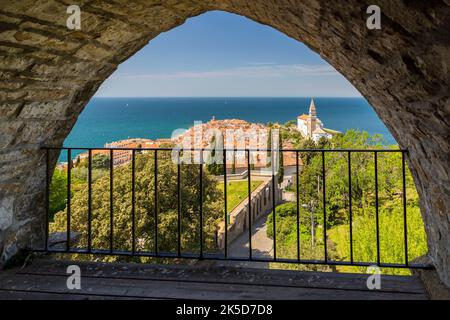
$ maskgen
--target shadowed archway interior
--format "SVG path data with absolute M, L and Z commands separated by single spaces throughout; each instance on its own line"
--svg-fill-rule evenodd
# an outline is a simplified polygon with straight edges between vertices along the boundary
M 450 42 L 448 36 L 450 25 L 450 2 L 446 0 L 415 1 L 313 0 L 296 1 L 288 0 L 210 0 L 124 1 L 120 0 L 80 1 L 82 30 L 71 31 L 66 28 L 67 8 L 73 1 L 61 0 L 25 1 L 3 2 L 0 6 L 1 27 L 0 34 L 0 74 L 3 80 L 0 89 L 1 105 L 0 114 L 0 263 L 4 264 L 22 248 L 39 246 L 43 242 L 44 226 L 45 156 L 40 148 L 44 145 L 61 146 L 84 107 L 104 80 L 116 70 L 117 66 L 147 44 L 152 38 L 181 24 L 188 18 L 213 10 L 221 10 L 242 15 L 261 23 L 271 26 L 291 37 L 304 43 L 345 76 L 371 104 L 401 146 L 409 150 L 408 161 L 421 199 L 420 203 L 428 237 L 429 255 L 443 282 L 450 286 L 450 225 L 449 206 L 450 96 Z M 382 7 L 382 30 L 368 30 L 366 26 L 366 9 L 371 3 Z

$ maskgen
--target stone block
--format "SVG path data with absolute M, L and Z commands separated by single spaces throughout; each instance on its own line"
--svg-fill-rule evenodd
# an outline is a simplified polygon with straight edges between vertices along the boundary
M 52 119 L 66 119 L 67 113 L 69 103 L 64 100 L 59 101 L 55 101 L 47 102 L 26 102 L 23 107 L 18 117 L 26 119 L 28 118 L 43 119 L 49 120 Z
M 105 60 L 109 61 L 114 56 L 114 52 L 98 46 L 91 44 L 87 44 L 80 48 L 75 54 L 76 57 L 88 60 L 97 61 L 105 61 Z
M 3 104 L 0 108 L 0 119 L 11 118 L 16 117 L 19 113 L 23 105 L 23 103 L 19 102 L 15 103 L 7 103 Z
M 45 22 L 62 26 L 66 26 L 67 13 L 66 12 L 68 6 L 58 2 L 59 1 L 47 0 L 34 1 L 32 0 L 24 0 L 20 1 L 16 1 L 12 4 L 5 5 L 3 9 L 7 15 L 10 13 L 16 14 L 22 16 L 27 16 L 34 17 Z
M 10 197 L 6 198 L 0 199 L 0 231 L 3 231 L 7 229 L 12 225 L 13 221 L 13 212 L 14 208 L 13 205 L 14 199 L 13 197 Z

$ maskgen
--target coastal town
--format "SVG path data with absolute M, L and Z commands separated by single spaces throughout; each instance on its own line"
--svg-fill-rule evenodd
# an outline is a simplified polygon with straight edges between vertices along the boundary
M 293 149 L 293 142 L 289 140 L 283 140 L 279 146 L 279 137 L 274 134 L 279 127 L 278 123 L 272 126 L 259 123 L 253 123 L 240 119 L 228 119 L 218 120 L 213 116 L 211 120 L 205 123 L 200 122 L 178 134 L 174 135 L 170 138 L 149 139 L 145 138 L 131 138 L 104 144 L 105 149 L 94 149 L 90 152 L 93 157 L 100 155 L 110 156 L 110 148 L 116 149 L 113 153 L 113 165 L 117 166 L 129 163 L 133 157 L 130 149 L 142 149 L 144 153 L 150 149 L 165 148 L 177 148 L 183 150 L 209 148 L 219 150 L 226 149 L 227 173 L 239 174 L 247 170 L 248 163 L 247 158 L 247 153 L 241 150 L 249 149 L 254 150 L 250 154 L 250 163 L 253 170 L 264 170 L 270 167 L 272 159 L 266 149 Z M 311 140 L 317 143 L 321 139 L 331 139 L 333 135 L 340 132 L 323 127 L 323 123 L 317 116 L 315 101 L 311 99 L 308 114 L 299 115 L 294 130 L 300 134 L 302 138 Z M 295 154 L 291 152 L 282 152 L 282 161 L 285 175 L 295 172 L 296 160 Z M 85 152 L 76 156 L 73 162 L 73 166 L 87 158 L 89 153 Z M 300 158 L 299 166 L 303 165 Z M 68 165 L 64 162 L 63 167 Z
M 249 226 L 250 221 L 260 221 L 260 226 L 255 243 L 263 249 L 260 253 L 262 258 L 269 256 L 272 249 L 271 241 L 266 234 L 266 225 L 263 218 L 272 210 L 273 203 L 278 204 L 295 200 L 295 193 L 291 190 L 297 172 L 301 172 L 304 165 L 301 157 L 297 157 L 297 153 L 292 151 L 298 146 L 298 142 L 308 140 L 317 143 L 322 139 L 330 139 L 339 132 L 325 128 L 323 122 L 318 118 L 315 102 L 311 98 L 308 113 L 297 116 L 297 121 L 291 121 L 286 124 L 271 123 L 267 124 L 249 122 L 241 119 L 217 119 L 213 116 L 208 122 L 194 122 L 193 126 L 187 129 L 176 129 L 170 138 L 149 139 L 145 138 L 133 138 L 107 143 L 103 148 L 89 150 L 93 161 L 103 158 L 108 166 L 112 155 L 112 167 L 120 167 L 128 165 L 132 162 L 134 153 L 151 154 L 157 149 L 163 149 L 172 153 L 172 161 L 189 164 L 189 160 L 198 156 L 201 151 L 203 157 L 210 150 L 215 150 L 221 155 L 213 159 L 206 157 L 200 162 L 207 166 L 212 163 L 219 164 L 218 170 L 212 171 L 208 168 L 218 185 L 224 185 L 223 155 L 222 150 L 226 150 L 226 175 L 229 200 L 232 204 L 228 209 L 228 226 L 222 221 L 218 222 L 215 237 L 216 247 L 222 250 L 225 246 L 227 233 L 230 253 L 237 256 L 246 254 L 245 245 L 241 244 L 246 241 L 245 233 Z M 71 168 L 76 169 L 78 165 L 85 166 L 89 156 L 89 151 L 77 155 L 72 161 Z M 251 198 L 251 206 L 249 206 L 247 185 L 249 176 L 252 183 Z M 183 158 L 174 159 L 174 153 L 183 152 Z M 59 168 L 67 170 L 67 162 Z M 268 150 L 286 150 L 280 152 Z M 238 191 L 243 186 L 245 190 Z

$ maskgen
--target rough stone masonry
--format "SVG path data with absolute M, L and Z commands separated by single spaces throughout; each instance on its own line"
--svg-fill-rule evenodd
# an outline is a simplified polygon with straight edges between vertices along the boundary
M 450 123 L 450 0 L 333 0 L 138 0 L 134 1 L 118 0 L 22 0 L 18 1 L 1 1 L 0 6 L 0 241 L 0 260 L 2 265 L 22 248 L 42 246 L 44 226 L 45 156 L 40 147 L 44 145 L 60 146 L 86 104 L 103 81 L 125 60 L 136 52 L 157 35 L 181 24 L 188 18 L 212 10 L 222 10 L 242 15 L 273 27 L 308 46 L 341 72 L 368 100 L 402 147 L 409 150 L 408 162 L 420 195 L 422 212 L 428 237 L 429 254 L 443 282 L 450 287 L 450 217 L 449 210 L 450 188 L 449 179 Z M 366 25 L 366 8 L 372 4 L 380 5 L 382 12 L 382 30 L 367 30 Z M 78 4 L 81 9 L 81 30 L 70 30 L 66 27 L 67 5 Z M 52 155 L 51 166 L 56 164 L 56 155 Z

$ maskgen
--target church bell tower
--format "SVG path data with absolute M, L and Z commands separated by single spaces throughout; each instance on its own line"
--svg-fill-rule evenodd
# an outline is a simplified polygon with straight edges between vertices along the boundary
M 307 120 L 307 124 L 308 136 L 311 137 L 316 128 L 317 123 L 317 115 L 315 106 L 314 101 L 315 100 L 311 99 L 309 110 L 309 114 Z

